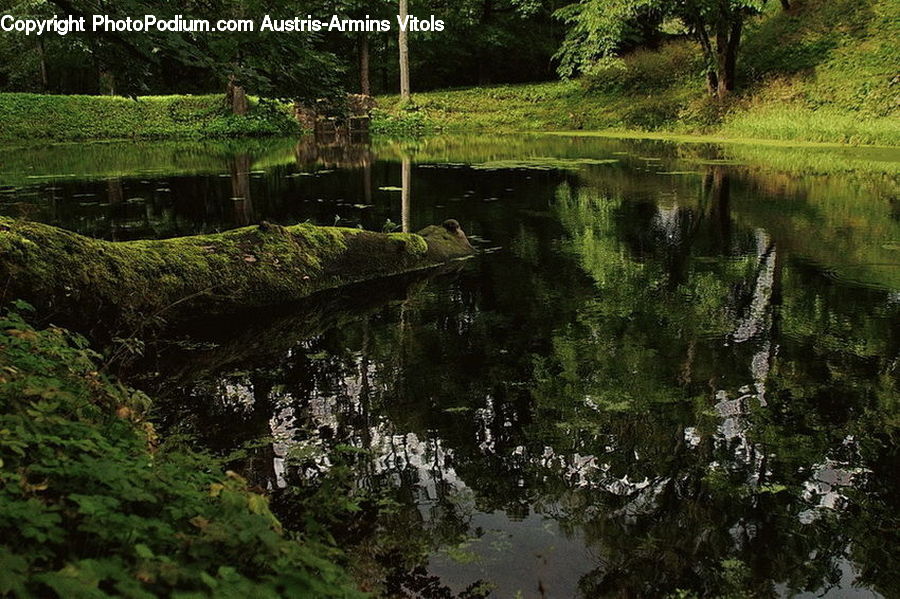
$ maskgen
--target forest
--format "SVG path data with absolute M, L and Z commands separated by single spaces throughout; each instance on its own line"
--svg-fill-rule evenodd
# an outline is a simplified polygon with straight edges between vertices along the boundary
M 656 597 L 671 599 L 786 597 L 895 597 L 900 593 L 900 120 L 900 2 L 877 0 L 0 0 L 0 597 L 358 597 L 418 599 Z

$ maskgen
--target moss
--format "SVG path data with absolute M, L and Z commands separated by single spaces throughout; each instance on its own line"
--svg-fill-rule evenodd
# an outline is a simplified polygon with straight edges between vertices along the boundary
M 404 250 L 411 255 L 416 256 L 421 256 L 426 254 L 428 250 L 428 244 L 422 236 L 416 234 L 398 233 L 390 233 L 387 237 L 399 243 Z
M 418 233 L 427 241 L 428 253 L 430 259 L 436 262 L 446 262 L 475 252 L 465 237 L 461 232 L 454 233 L 441 226 L 430 225 Z M 461 254 L 460 249 L 461 246 L 469 250 Z
M 161 240 L 114 242 L 93 239 L 44 224 L 0 218 L 0 278 L 9 288 L 10 296 L 21 297 L 43 308 L 77 315 L 121 319 L 135 325 L 164 312 L 167 319 L 185 316 L 195 310 L 222 312 L 241 306 L 260 306 L 303 298 L 315 292 L 348 283 L 425 268 L 474 253 L 469 244 L 440 227 L 428 227 L 426 235 L 374 233 L 360 230 L 303 224 L 287 227 L 265 223 L 217 234 Z

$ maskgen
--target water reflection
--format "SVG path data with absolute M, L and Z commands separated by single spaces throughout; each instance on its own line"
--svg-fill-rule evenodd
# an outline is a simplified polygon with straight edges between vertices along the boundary
M 135 376 L 160 400 L 160 428 L 186 431 L 217 453 L 249 447 L 235 466 L 270 493 L 286 524 L 301 522 L 291 495 L 348 473 L 353 494 L 378 498 L 336 530 L 364 587 L 396 596 L 477 596 L 489 591 L 498 597 L 780 596 L 798 592 L 896 596 L 897 531 L 898 311 L 896 181 L 890 174 L 835 177 L 796 174 L 786 166 L 730 165 L 725 150 L 616 141 L 555 138 L 468 146 L 464 156 L 451 139 L 421 142 L 420 146 L 291 147 L 284 162 L 248 153 L 232 158 L 226 173 L 149 177 L 143 189 L 155 189 L 144 216 L 161 232 L 204 230 L 266 219 L 353 223 L 380 230 L 387 219 L 412 229 L 453 216 L 486 248 L 501 248 L 446 273 L 395 280 L 225 322 L 201 323 L 150 355 Z M 108 221 L 70 204 L 76 188 L 108 184 L 105 178 L 50 190 L 69 199 L 57 204 L 35 201 L 43 217 L 109 237 Z M 248 200 L 246 212 L 222 210 L 224 195 Z M 121 177 L 125 204 L 138 180 Z

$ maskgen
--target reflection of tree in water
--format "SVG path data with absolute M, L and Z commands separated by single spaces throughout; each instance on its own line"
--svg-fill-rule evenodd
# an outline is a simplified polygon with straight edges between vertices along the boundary
M 653 248 L 632 245 L 635 262 L 619 246 L 622 213 L 633 208 L 584 190 L 562 194 L 560 211 L 573 232 L 573 247 L 599 286 L 599 298 L 580 314 L 578 327 L 570 327 L 556 339 L 557 350 L 537 394 L 539 403 L 563 422 L 573 423 L 569 435 L 583 434 L 577 446 L 596 466 L 595 483 L 605 492 L 579 491 L 575 508 L 562 515 L 585 527 L 600 546 L 608 561 L 583 582 L 592 593 L 630 594 L 641 588 L 667 593 L 678 587 L 700 590 L 701 594 L 721 592 L 722 572 L 737 569 L 754 594 L 774 594 L 774 581 L 796 588 L 827 588 L 843 563 L 851 542 L 865 544 L 868 539 L 849 537 L 838 513 L 821 511 L 865 483 L 866 460 L 851 430 L 865 435 L 869 428 L 826 412 L 814 400 L 800 407 L 785 384 L 794 374 L 796 356 L 779 356 L 781 340 L 793 345 L 780 331 L 784 268 L 776 243 L 761 229 L 742 241 L 741 260 L 708 264 L 696 260 L 702 242 L 676 228 L 679 219 L 703 219 L 703 214 L 678 215 L 674 207 L 661 208 L 648 227 L 635 227 L 652 237 L 654 226 L 667 245 L 684 244 L 676 253 L 695 253 L 689 274 L 664 268 L 678 262 L 644 261 Z M 819 390 L 866 408 L 870 395 L 886 392 L 878 374 L 892 369 L 889 349 L 879 363 L 854 364 L 852 340 L 833 350 L 845 370 L 831 373 Z M 773 424 L 794 429 L 792 446 L 768 428 Z M 679 353 L 695 364 L 687 377 L 677 371 Z M 781 411 L 816 422 L 778 423 Z M 790 293 L 815 295 L 816 284 L 788 288 Z M 847 389 L 841 380 L 849 376 L 864 388 Z M 866 310 L 848 310 L 845 316 L 867 319 Z M 674 290 L 666 283 L 673 277 L 682 281 Z M 648 288 L 657 296 L 642 302 Z M 813 549 L 818 559 L 806 563 Z
M 681 588 L 703 595 L 774 595 L 782 589 L 826 589 L 854 570 L 864 583 L 889 595 L 896 590 L 889 569 L 897 543 L 890 535 L 897 457 L 889 440 L 896 411 L 896 330 L 886 325 L 898 309 L 884 292 L 841 288 L 812 267 L 792 261 L 781 240 L 763 228 L 736 228 L 730 217 L 731 187 L 727 176 L 712 170 L 694 197 L 651 204 L 610 198 L 590 188 L 561 187 L 553 207 L 565 231 L 565 254 L 557 253 L 541 225 L 511 224 L 512 252 L 478 263 L 451 284 L 423 288 L 394 305 L 257 359 L 249 372 L 219 373 L 188 391 L 199 398 L 218 397 L 201 420 L 229 442 L 274 437 L 252 453 L 244 468 L 259 486 L 304 493 L 343 471 L 349 493 L 368 498 L 361 513 L 337 526 L 342 542 L 353 548 L 358 576 L 371 588 L 440 596 L 447 591 L 425 575 L 405 579 L 400 573 L 421 564 L 423 555 L 471 536 L 471 514 L 501 510 L 516 518 L 538 511 L 583 536 L 599 562 L 580 582 L 586 596 L 664 596 Z M 298 519 L 288 495 L 276 503 L 287 522 Z M 565 270 L 573 257 L 589 280 Z M 229 419 L 244 413 L 241 428 Z

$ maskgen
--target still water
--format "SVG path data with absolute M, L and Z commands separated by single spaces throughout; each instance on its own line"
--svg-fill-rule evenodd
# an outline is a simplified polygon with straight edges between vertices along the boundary
M 40 220 L 94 236 L 120 240 L 215 231 L 262 221 L 411 229 L 456 217 L 482 253 L 476 258 L 429 275 L 394 279 L 267 311 L 197 324 L 149 347 L 128 376 L 156 398 L 159 428 L 223 455 L 235 454 L 235 468 L 272 495 L 273 506 L 287 526 L 308 526 L 294 499 L 312 494 L 359 497 L 362 509 L 328 524 L 364 589 L 395 597 L 703 597 L 707 596 L 900 597 L 900 561 L 898 426 L 900 422 L 900 151 L 763 148 L 558 136 L 517 136 L 329 146 L 293 140 L 231 143 L 125 143 L 0 149 L 0 213 Z

